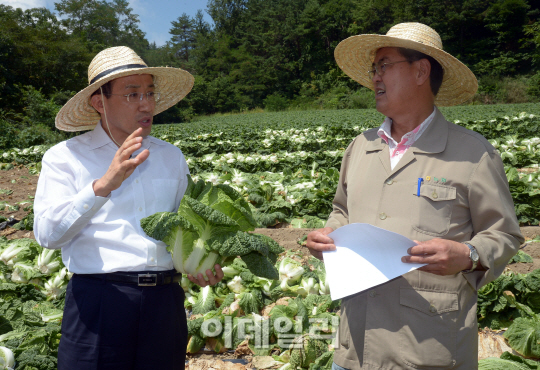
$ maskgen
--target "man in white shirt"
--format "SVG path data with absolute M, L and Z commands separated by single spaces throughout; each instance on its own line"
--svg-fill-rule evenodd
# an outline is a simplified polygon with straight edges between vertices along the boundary
M 161 67 L 149 68 L 134 51 L 126 47 L 108 48 L 96 55 L 89 67 L 89 86 L 77 94 L 61 109 L 56 118 L 56 126 L 65 131 L 93 130 L 54 146 L 44 156 L 35 201 L 35 238 L 44 248 L 61 249 L 63 262 L 74 275 L 67 288 L 61 339 L 58 356 L 58 370 L 115 369 L 173 369 L 184 368 L 187 339 L 187 326 L 184 308 L 184 292 L 177 282 L 182 277 L 173 268 L 172 259 L 164 243 L 146 236 L 140 225 L 141 219 L 157 212 L 177 210 L 187 186 L 188 166 L 181 151 L 172 145 L 149 136 L 154 115 L 177 103 L 192 89 L 194 79 L 189 73 L 180 69 Z M 218 283 L 223 277 L 222 269 L 216 264 L 214 273 L 207 269 L 208 282 L 200 274 L 196 277 L 189 276 L 190 280 L 202 286 Z

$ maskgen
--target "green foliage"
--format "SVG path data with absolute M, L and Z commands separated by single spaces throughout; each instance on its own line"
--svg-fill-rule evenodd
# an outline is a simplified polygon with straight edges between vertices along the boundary
M 2 135 L 0 135 L 0 150 L 10 149 L 16 141 L 17 143 L 17 134 L 18 130 L 16 129 L 15 124 L 11 121 L 6 120 L 0 118 L 0 132 L 2 132 Z
M 510 304 L 518 309 L 522 317 L 517 317 L 507 331 L 504 332 L 504 336 L 507 340 L 510 346 L 517 352 L 526 357 L 540 359 L 540 317 L 528 306 L 517 301 L 515 295 L 509 292 L 505 292 L 504 295 Z M 539 279 L 535 279 L 537 283 Z M 539 284 L 533 284 L 536 286 Z
M 36 124 L 38 125 L 30 126 L 26 127 L 19 131 L 18 138 L 15 142 L 17 145 L 14 147 L 27 148 L 32 146 L 45 145 L 51 145 L 59 142 L 64 140 L 68 137 L 61 132 L 56 129 L 52 129 L 47 126 Z
M 14 354 L 18 369 L 36 370 L 43 370 L 56 369 L 56 359 L 60 335 L 60 323 L 64 303 L 63 296 L 49 297 L 42 292 L 44 278 L 49 276 L 42 273 L 34 262 L 37 256 L 43 251 L 33 240 L 25 239 L 15 239 L 10 241 L 0 240 L 0 248 L 1 254 L 0 271 L 3 278 L 10 277 L 10 281 L 16 281 L 20 279 L 14 277 L 18 265 L 29 265 L 33 271 L 31 275 L 35 278 L 30 282 L 20 281 L 16 284 L 4 282 L 0 283 L 0 345 L 9 348 Z M 63 279 L 68 277 L 65 273 Z
M 527 56 L 517 53 L 507 53 L 491 59 L 483 60 L 477 63 L 474 67 L 474 72 L 480 75 L 498 76 L 509 75 L 514 75 L 516 72 L 516 68 L 520 62 Z
M 536 22 L 524 26 L 524 32 L 529 38 L 526 44 L 534 46 L 532 54 L 532 61 L 537 68 L 540 64 L 540 53 L 538 52 L 540 45 L 540 21 L 536 19 Z
M 533 317 L 517 317 L 505 333 L 504 335 L 511 347 L 517 351 L 517 352 L 526 357 L 540 358 L 540 321 L 537 315 Z
M 474 103 L 479 104 L 525 103 L 538 101 L 538 97 L 536 97 L 530 87 L 531 82 L 530 79 L 525 76 L 507 77 L 508 76 L 502 77 L 491 75 L 484 75 L 479 78 L 479 89 L 473 100 Z
M 148 47 L 148 42 L 144 37 L 144 33 L 138 28 L 139 16 L 133 13 L 127 0 L 115 0 L 108 2 L 103 0 L 99 1 L 75 0 L 61 0 L 55 4 L 55 9 L 63 18 L 61 22 L 66 29 L 77 38 L 85 40 L 91 45 L 100 49 L 111 46 L 125 45 L 141 53 Z
M 309 364 L 309 370 L 331 370 L 334 356 L 334 352 L 332 351 L 327 351 L 317 358 L 314 363 Z
M 20 93 L 23 109 L 23 113 L 13 114 L 14 119 L 0 119 L 0 128 L 5 134 L 0 139 L 0 149 L 19 148 L 26 148 L 31 146 L 47 144 L 54 144 L 71 136 L 59 131 L 55 127 L 55 117 L 61 106 L 54 101 L 57 100 L 63 101 L 66 98 L 60 93 L 53 98 L 48 99 L 38 90 L 31 86 L 16 86 Z
M 514 263 L 533 263 L 533 258 L 529 255 L 521 250 L 519 250 L 517 254 L 513 256 L 511 260 L 510 259 L 509 264 Z
M 18 364 L 16 369 L 27 370 L 57 370 L 57 359 L 55 355 L 47 354 L 42 354 L 37 347 L 33 347 L 28 350 L 23 352 L 16 358 Z
M 213 292 L 213 288 L 209 285 L 203 288 L 202 288 L 197 298 L 196 302 L 193 306 L 192 310 L 194 314 L 204 314 L 211 311 L 215 309 L 215 296 Z
M 126 45 L 134 49 L 152 66 L 165 65 L 184 68 L 196 75 L 196 84 L 191 94 L 173 108 L 155 118 L 157 123 L 189 122 L 197 116 L 212 113 L 241 112 L 264 106 L 269 112 L 293 109 L 360 109 L 374 107 L 373 94 L 349 78 L 336 66 L 333 53 L 338 43 L 350 36 L 362 33 L 385 33 L 394 23 L 410 21 L 422 22 L 436 29 L 444 42 L 444 49 L 470 66 L 479 77 L 491 77 L 498 81 L 496 89 L 492 84 L 483 83 L 475 102 L 485 103 L 538 101 L 534 86 L 528 95 L 520 76 L 533 75 L 540 62 L 539 50 L 540 38 L 537 5 L 531 0 L 448 1 L 444 2 L 401 0 L 390 2 L 368 2 L 357 0 L 279 0 L 270 2 L 262 0 L 210 1 L 207 10 L 213 21 L 212 25 L 205 21 L 201 10 L 194 18 L 182 13 L 171 25 L 169 42 L 160 47 L 148 42 L 139 26 L 139 17 L 125 0 L 61 0 L 54 5 L 58 15 L 44 8 L 23 10 L 4 5 L 0 6 L 0 87 L 3 108 L 25 126 L 40 124 L 52 127 L 51 115 L 57 105 L 62 105 L 70 95 L 87 85 L 86 72 L 89 62 L 97 52 L 111 46 Z M 38 102 L 20 91 L 19 86 L 31 86 L 46 100 Z M 1 143 L 0 148 L 21 146 Z
M 256 289 L 252 289 L 254 290 L 246 291 L 242 292 L 240 296 L 239 306 L 244 312 L 248 314 L 253 313 L 258 313 L 262 309 L 263 305 L 263 298 L 260 290 Z
M 530 367 L 511 360 L 498 358 L 487 358 L 479 361 L 478 368 L 480 370 L 530 370 Z
M 86 85 L 85 77 L 88 64 L 92 57 L 84 45 L 84 41 L 72 36 L 62 27 L 61 23 L 52 12 L 44 8 L 29 9 L 24 11 L 4 5 L 0 5 L 0 64 L 0 86 L 2 86 L 2 102 L 4 109 L 22 113 L 22 97 L 17 86 L 32 86 L 47 96 L 54 93 L 58 89 L 73 91 L 77 91 Z
M 537 72 L 537 73 L 533 75 L 529 78 L 528 83 L 527 93 L 532 96 L 539 98 L 540 96 L 540 72 Z
M 533 312 L 540 312 L 540 270 L 535 270 L 528 274 L 504 273 L 496 280 L 482 287 L 478 292 L 477 314 L 479 328 L 488 327 L 495 330 L 503 329 L 508 327 L 516 320 L 522 316 L 522 314 L 514 301 L 521 305 L 526 305 Z M 516 298 L 509 298 L 505 292 L 509 292 Z
M 22 97 L 25 106 L 24 111 L 24 115 L 21 120 L 24 125 L 30 127 L 34 125 L 46 126 L 52 129 L 55 129 L 55 118 L 61 106 L 55 103 L 53 99 L 46 99 L 40 90 L 36 89 L 32 86 L 17 86 L 21 92 Z M 35 144 L 29 144 L 32 145 L 37 145 Z
M 200 178 L 215 184 L 229 184 L 249 202 L 251 211 L 258 224 L 271 227 L 284 222 L 293 222 L 301 227 L 300 219 L 308 221 L 310 216 L 325 220 L 332 208 L 332 202 L 339 176 L 338 170 L 345 149 L 352 139 L 367 129 L 379 126 L 383 118 L 376 110 L 360 110 L 351 110 L 260 113 L 209 117 L 186 129 L 185 125 L 160 125 L 153 128 L 152 134 L 181 148 L 186 157 L 194 179 Z M 519 222 L 523 224 L 538 224 L 540 220 L 540 174 L 536 166 L 540 161 L 540 138 L 536 135 L 540 128 L 540 109 L 538 104 L 521 104 L 517 105 L 463 106 L 440 109 L 449 120 L 484 135 L 500 153 L 504 163 Z M 22 149 L 10 149 L 0 154 L 0 162 L 26 164 L 35 173 L 39 172 L 39 162 L 49 146 L 35 146 Z M 314 219 L 312 226 L 317 227 L 320 223 Z
M 274 93 L 272 94 L 267 96 L 263 101 L 264 106 L 267 111 L 275 112 L 276 111 L 282 111 L 286 109 L 288 105 L 287 99 L 285 97 L 278 93 Z
M 540 367 L 540 363 L 537 361 L 529 359 L 526 359 L 520 356 L 516 355 L 513 354 L 507 351 L 506 351 L 501 354 L 500 358 L 506 360 L 513 361 L 517 363 L 527 365 L 530 369 L 534 370 L 538 370 Z
M 318 358 L 328 351 L 328 347 L 323 341 L 319 340 L 308 334 L 305 334 L 296 338 L 291 345 L 291 351 L 290 364 L 294 370 L 298 367 L 305 368 L 310 368 L 310 364 L 314 363 Z

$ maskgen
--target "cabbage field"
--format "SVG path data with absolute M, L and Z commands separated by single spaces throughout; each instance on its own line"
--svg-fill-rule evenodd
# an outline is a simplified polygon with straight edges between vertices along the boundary
M 380 125 L 383 116 L 373 110 L 340 110 L 242 114 L 210 117 L 192 123 L 154 126 L 152 135 L 179 147 L 185 155 L 194 181 L 203 180 L 214 185 L 228 185 L 238 193 L 255 225 L 262 227 L 277 227 L 287 225 L 300 228 L 321 228 L 330 211 L 339 175 L 339 168 L 344 151 L 353 138 L 365 130 Z M 330 369 L 339 318 L 339 302 L 330 300 L 323 264 L 302 252 L 287 251 L 271 259 L 276 275 L 272 278 L 256 276 L 241 258 L 236 258 L 226 272 L 226 278 L 216 286 L 202 289 L 183 278 L 190 339 L 187 352 L 196 353 L 247 354 L 254 355 L 251 366 L 290 369 Z M 2 239 L 0 245 L 0 346 L 11 349 L 17 369 L 53 369 L 59 339 L 63 294 L 70 275 L 60 263 L 58 251 L 45 251 L 31 239 Z M 484 135 L 501 152 L 519 220 L 522 225 L 539 225 L 540 219 L 540 106 L 533 104 L 520 105 L 470 106 L 441 109 L 447 119 Z M 480 290 L 478 309 L 479 328 L 501 329 L 511 350 L 496 359 L 485 359 L 480 362 L 480 369 L 539 369 L 540 347 L 540 269 L 527 274 L 508 272 Z M 0 170 L 9 170 L 17 166 L 26 166 L 31 174 L 39 174 L 41 159 L 48 146 L 31 147 L 0 152 Z M 32 231 L 32 202 L 30 198 L 18 201 L 0 200 L 0 211 L 27 209 L 29 215 L 10 227 Z M 533 261 L 522 251 L 515 259 L 516 263 Z M 0 212 L 0 223 L 6 221 Z M 0 370 L 3 357 L 0 351 Z

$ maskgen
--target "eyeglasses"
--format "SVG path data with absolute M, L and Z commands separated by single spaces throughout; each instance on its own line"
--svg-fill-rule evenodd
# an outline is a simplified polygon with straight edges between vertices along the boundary
M 389 63 L 377 64 L 373 64 L 373 69 L 367 72 L 370 79 L 374 79 L 373 78 L 376 72 L 378 76 L 383 76 L 386 71 L 386 66 L 394 65 L 395 64 L 405 62 L 410 62 L 407 60 L 403 60 L 401 61 L 393 62 Z
M 135 103 L 140 102 L 143 100 L 143 96 L 146 96 L 148 102 L 155 102 L 159 101 L 160 95 L 160 93 L 156 92 L 149 92 L 145 93 L 131 92 L 133 93 L 125 94 L 108 94 L 111 95 L 122 96 L 126 97 L 128 103 Z

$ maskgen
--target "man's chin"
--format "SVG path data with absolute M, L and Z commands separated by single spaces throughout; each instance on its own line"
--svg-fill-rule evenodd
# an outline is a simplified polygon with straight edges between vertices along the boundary
M 385 105 L 382 101 L 376 100 L 376 110 L 382 114 L 386 116 L 388 116 L 385 114 L 386 110 L 386 103 Z
M 152 127 L 152 122 L 148 123 L 150 124 L 144 124 L 146 125 L 139 124 L 139 127 L 142 128 L 142 136 L 148 136 L 150 134 Z

